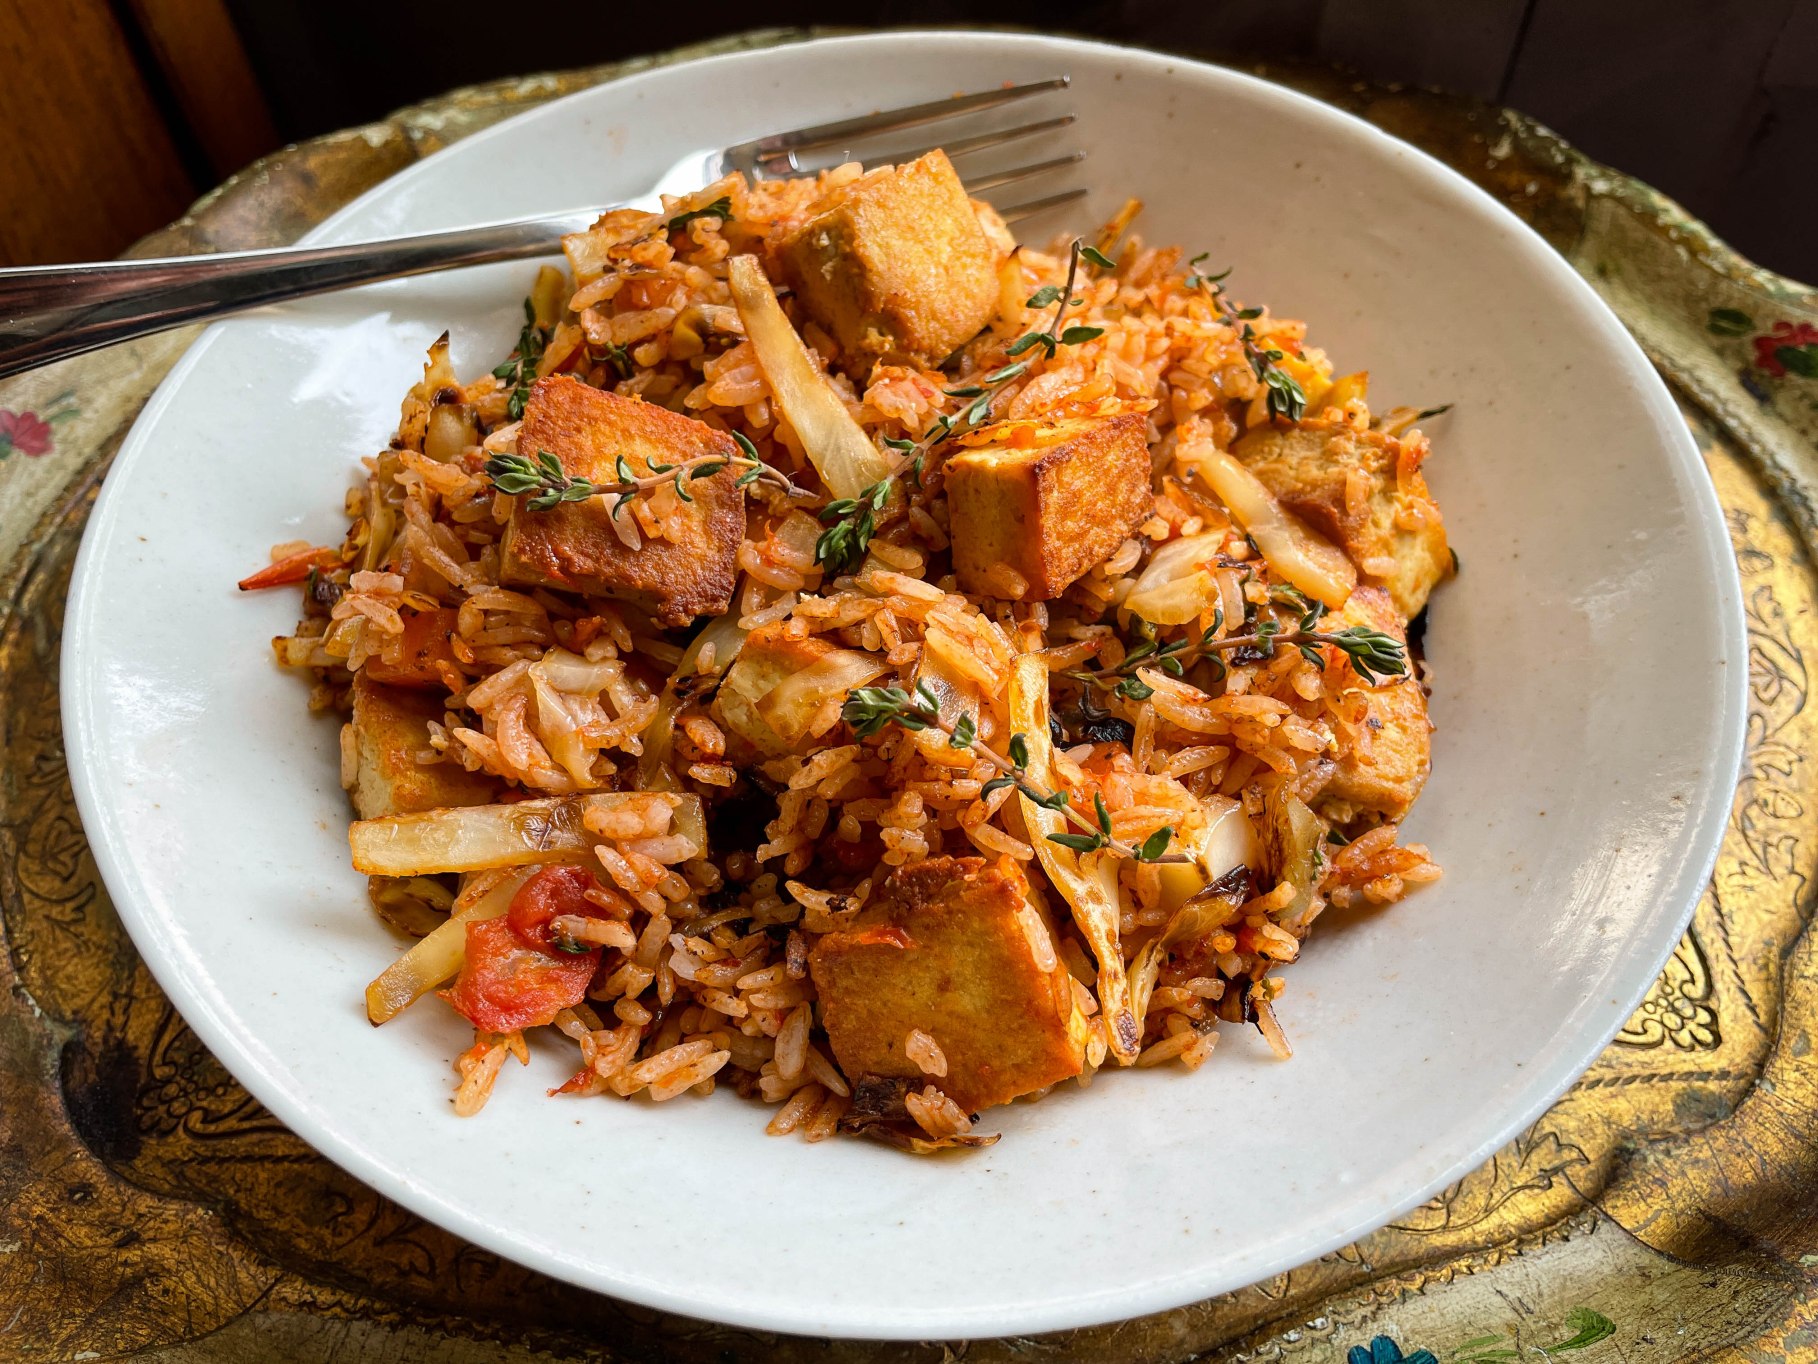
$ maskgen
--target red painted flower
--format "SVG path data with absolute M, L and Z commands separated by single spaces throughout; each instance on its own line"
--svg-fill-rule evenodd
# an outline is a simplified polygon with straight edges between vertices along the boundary
M 29 456 L 42 456 L 50 452 L 52 445 L 52 427 L 33 412 L 16 412 L 0 408 L 0 457 L 15 449 Z
M 1805 377 L 1818 376 L 1818 328 L 1809 323 L 1796 324 L 1783 320 L 1775 323 L 1771 331 L 1754 337 L 1755 364 L 1775 378 L 1784 378 L 1791 371 Z

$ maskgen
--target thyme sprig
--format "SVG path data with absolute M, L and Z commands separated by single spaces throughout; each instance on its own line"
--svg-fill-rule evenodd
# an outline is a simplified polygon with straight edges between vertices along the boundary
M 1266 659 L 1279 646 L 1294 646 L 1313 667 L 1325 667 L 1319 646 L 1336 646 L 1349 660 L 1354 670 L 1367 685 L 1376 686 L 1385 678 L 1406 676 L 1408 669 L 1406 647 L 1391 634 L 1364 625 L 1329 631 L 1316 628 L 1327 608 L 1290 589 L 1277 588 L 1276 595 L 1283 603 L 1302 609 L 1298 622 L 1292 628 L 1277 620 L 1263 620 L 1241 633 L 1217 636 L 1223 625 L 1223 608 L 1215 608 L 1211 625 L 1196 639 L 1190 635 L 1164 643 L 1152 635 L 1134 645 L 1115 668 L 1069 670 L 1063 675 L 1128 699 L 1143 700 L 1153 695 L 1153 688 L 1137 675 L 1140 668 L 1151 667 L 1177 678 L 1202 659 L 1214 663 L 1221 681 L 1225 671 L 1224 652 L 1249 650 Z
M 1059 812 L 1083 833 L 1047 834 L 1048 840 L 1082 854 L 1103 850 L 1137 862 L 1180 863 L 1191 860 L 1185 855 L 1167 853 L 1173 832 L 1170 825 L 1157 830 L 1139 845 L 1128 844 L 1113 836 L 1111 818 L 1101 796 L 1094 795 L 1094 816 L 1090 818 L 1072 806 L 1070 792 L 1046 792 L 1027 776 L 1029 757 L 1026 735 L 1013 733 L 1008 744 L 1008 756 L 1001 755 L 978 738 L 975 718 L 966 713 L 951 721 L 942 714 L 938 699 L 924 682 L 912 694 L 899 687 L 863 687 L 852 690 L 842 708 L 842 718 L 860 739 L 870 738 L 892 723 L 912 732 L 933 728 L 947 734 L 950 748 L 968 751 L 991 764 L 1001 774 L 985 783 L 980 796 L 1009 786 L 1044 808 Z
M 1233 271 L 1229 268 L 1217 274 L 1204 274 L 1197 268 L 1210 254 L 1203 253 L 1191 259 L 1186 283 L 1189 288 L 1208 290 L 1210 298 L 1226 323 L 1238 329 L 1246 358 L 1256 378 L 1265 387 L 1267 415 L 1298 422 L 1306 410 L 1307 396 L 1296 379 L 1276 363 L 1286 357 L 1283 351 L 1258 339 L 1250 322 L 1264 311 L 1258 307 L 1235 309 L 1227 298 L 1223 282 Z
M 1027 362 L 1017 362 L 977 377 L 971 384 L 944 390 L 947 396 L 972 400 L 956 414 L 941 414 L 919 441 L 887 437 L 884 444 L 899 455 L 887 476 L 862 490 L 855 498 L 835 500 L 820 510 L 820 519 L 827 527 L 816 541 L 815 558 L 832 576 L 845 572 L 860 563 L 877 530 L 877 515 L 885 509 L 898 478 L 907 473 L 919 488 L 927 454 L 941 442 L 976 429 L 991 421 L 991 403 L 1002 387 L 1029 370 Z
M 751 442 L 739 432 L 731 433 L 743 452 L 740 456 L 705 455 L 670 463 L 650 462 L 647 476 L 637 476 L 623 454 L 616 459 L 617 482 L 597 483 L 584 477 L 567 475 L 559 460 L 547 450 L 538 450 L 534 460 L 517 453 L 500 453 L 488 459 L 483 470 L 498 491 L 514 495 L 534 494 L 525 506 L 531 511 L 548 511 L 565 502 L 583 501 L 599 494 L 616 497 L 610 513 L 615 517 L 634 499 L 669 483 L 684 502 L 695 501 L 686 485 L 712 476 L 729 467 L 744 468 L 735 485 L 742 488 L 760 480 L 771 482 L 789 497 L 810 496 L 783 473 L 761 460 Z
M 1088 326 L 1064 326 L 1066 309 L 1081 305 L 1084 301 L 1075 297 L 1075 285 L 1082 259 L 1100 268 L 1113 269 L 1116 263 L 1077 237 L 1070 246 L 1068 272 L 1064 286 L 1045 285 L 1027 299 L 1026 306 L 1038 309 L 1055 304 L 1055 314 L 1047 329 L 1023 335 L 1006 348 L 1006 354 L 1013 358 L 1040 345 L 1049 360 L 1055 356 L 1060 346 L 1079 344 L 1102 336 L 1103 328 Z
M 492 370 L 492 375 L 508 386 L 507 414 L 512 421 L 521 420 L 533 385 L 536 381 L 538 366 L 552 330 L 537 325 L 535 304 L 528 296 L 523 302 L 525 320 L 511 357 Z
M 1077 238 L 1072 242 L 1066 286 L 1045 285 L 1027 299 L 1027 307 L 1055 306 L 1055 314 L 1047 329 L 1023 335 L 1005 350 L 1012 362 L 943 392 L 949 397 L 968 401 L 962 409 L 937 416 L 919 439 L 886 438 L 884 444 L 898 456 L 888 474 L 852 498 L 835 500 L 821 510 L 820 519 L 827 528 L 816 541 L 815 558 L 834 576 L 861 562 L 877 528 L 877 516 L 887 504 L 896 480 L 906 472 L 918 488 L 929 452 L 946 441 L 991 423 L 993 402 L 1005 385 L 1027 373 L 1031 362 L 1014 358 L 1040 345 L 1049 359 L 1063 346 L 1081 344 L 1102 334 L 1102 327 L 1063 326 L 1067 307 L 1081 305 L 1074 292 L 1081 260 L 1102 268 L 1115 268 L 1115 262 Z

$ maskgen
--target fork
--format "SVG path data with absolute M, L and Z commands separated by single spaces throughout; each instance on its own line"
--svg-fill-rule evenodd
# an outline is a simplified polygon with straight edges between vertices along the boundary
M 468 266 L 549 256 L 558 252 L 562 236 L 587 230 L 601 210 L 589 209 L 350 245 L 227 252 L 209 255 L 0 269 L 0 378 L 132 338 L 269 304 L 393 278 Z M 1068 75 L 924 103 L 774 134 L 721 149 L 696 150 L 679 159 L 647 194 L 622 206 L 661 212 L 661 197 L 690 194 L 736 170 L 755 180 L 804 178 L 844 161 L 860 160 L 859 144 L 888 135 L 976 115 L 1068 87 Z M 1077 116 L 1069 112 L 1003 129 L 986 129 L 891 153 L 888 160 L 908 160 L 940 147 L 957 160 L 1071 125 Z M 1078 150 L 993 173 L 960 174 L 969 195 L 980 197 L 1064 170 L 1084 158 Z M 1011 223 L 1080 198 L 1087 190 L 1074 187 L 998 210 Z

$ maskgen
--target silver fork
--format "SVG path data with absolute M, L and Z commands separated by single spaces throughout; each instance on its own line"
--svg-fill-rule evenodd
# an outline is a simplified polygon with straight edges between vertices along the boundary
M 260 306 L 402 276 L 556 254 L 562 236 L 588 228 L 602 210 L 592 209 L 343 246 L 254 250 L 198 256 L 0 269 L 0 378 L 127 339 Z M 677 161 L 649 193 L 622 206 L 661 211 L 660 196 L 689 194 L 736 170 L 756 179 L 801 178 L 849 160 L 911 159 L 939 146 L 957 160 L 1071 125 L 1076 115 L 1065 113 L 1012 127 L 961 133 L 867 158 L 861 145 L 889 134 L 946 123 L 1066 88 L 1070 78 L 1064 76 L 920 104 L 776 134 L 721 149 L 692 152 Z M 1073 167 L 1085 153 L 1075 151 L 1000 171 L 963 173 L 961 179 L 972 196 L 980 197 Z M 1084 196 L 1086 189 L 1073 188 L 999 209 L 1006 221 L 1017 221 Z

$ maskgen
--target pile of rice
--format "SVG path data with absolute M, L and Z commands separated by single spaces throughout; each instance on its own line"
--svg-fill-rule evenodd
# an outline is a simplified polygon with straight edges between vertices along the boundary
M 707 803 L 716 845 L 690 860 L 659 801 L 595 828 L 605 962 L 587 998 L 554 1023 L 575 1048 L 576 1074 L 558 1093 L 668 1099 L 725 1084 L 772 1107 L 767 1131 L 819 1140 L 835 1133 L 854 1095 L 819 1027 L 807 960 L 814 937 L 849 922 L 892 870 L 941 853 L 1010 858 L 1042 878 L 1010 789 L 983 795 L 989 764 L 893 727 L 863 744 L 835 724 L 817 751 L 735 768 L 709 703 L 727 660 L 708 657 L 659 722 L 660 697 L 688 639 L 611 600 L 499 584 L 499 539 L 512 503 L 481 471 L 488 454 L 512 447 L 511 383 L 491 373 L 460 383 L 442 345 L 404 403 L 398 434 L 348 495 L 347 563 L 312 577 L 298 634 L 278 642 L 284 662 L 316 669 L 313 708 L 344 709 L 355 670 L 401 656 L 405 609 L 458 608 L 453 664 L 442 665 L 447 708 L 416 761 L 490 773 L 527 797 L 639 788 L 653 758 Z M 1170 475 L 1177 453 L 1201 445 L 1222 449 L 1265 415 L 1265 396 L 1231 322 L 1183 279 L 1183 252 L 1147 245 L 1115 224 L 1116 270 L 1080 280 L 1076 323 L 1102 328 L 1102 336 L 1033 362 L 997 402 L 1000 418 L 1048 418 L 1145 404 L 1156 475 L 1153 513 L 1133 538 L 1054 601 L 1020 604 L 965 596 L 945 568 L 947 513 L 933 477 L 880 529 L 867 572 L 828 580 L 813 559 L 815 519 L 762 482 L 752 487 L 734 613 L 746 629 L 769 624 L 878 654 L 903 678 L 931 641 L 1001 706 L 1018 656 L 1047 650 L 1057 713 L 1079 699 L 1066 667 L 1118 665 L 1125 647 L 1115 608 L 1154 546 L 1185 534 L 1225 532 L 1219 591 L 1235 620 L 1279 584 L 1210 492 Z M 728 195 L 732 213 L 645 235 L 538 282 L 533 308 L 551 333 L 538 365 L 738 432 L 804 489 L 820 486 L 794 432 L 780 417 L 728 291 L 727 258 L 754 249 L 854 166 L 813 181 L 748 184 L 736 177 L 671 206 L 676 212 Z M 1216 692 L 1165 680 L 1148 700 L 1104 699 L 1131 728 L 1130 743 L 1079 742 L 1056 753 L 1060 774 L 1081 807 L 1102 795 L 1119 838 L 1132 843 L 1189 819 L 1202 796 L 1230 796 L 1257 817 L 1272 789 L 1315 787 L 1325 761 L 1361 741 L 1358 682 L 1340 657 L 1322 669 L 1288 647 L 1256 662 L 1234 661 Z M 1139 1066 L 1207 1061 L 1221 1021 L 1254 1023 L 1286 1054 L 1271 1007 L 1307 926 L 1281 927 L 1282 887 L 1259 893 L 1230 925 L 1166 959 L 1144 1021 Z M 861 391 L 836 372 L 829 379 L 868 434 L 913 439 L 968 402 L 943 391 L 1004 363 L 1006 343 L 1043 322 L 1020 300 L 1066 277 L 1066 241 L 1049 253 L 1019 248 L 1020 281 L 1001 318 L 941 371 L 880 365 Z M 1328 849 L 1320 902 L 1381 905 L 1439 874 L 1423 848 L 1398 846 L 1390 824 Z M 477 1111 L 509 1058 L 527 1059 L 524 1036 L 480 1034 L 458 1061 L 457 1109 Z M 1120 862 L 1123 949 L 1131 959 L 1164 924 L 1155 866 Z M 1330 387 L 1331 367 L 1298 322 L 1263 314 L 1251 324 L 1310 393 Z M 911 1118 L 932 1139 L 966 1133 L 973 1120 L 931 1083 L 904 1099 Z M 1057 945 L 1084 1011 L 1097 1014 L 1092 951 L 1064 919 Z M 659 538 L 676 500 L 659 492 L 632 507 L 641 535 Z M 908 1055 L 932 1081 L 947 1071 L 939 1045 L 917 1031 Z M 515 872 L 465 876 L 451 908 L 474 903 Z M 784 302 L 817 358 L 834 354 L 832 339 Z M 980 736 L 1001 750 L 1009 732 L 1003 710 L 980 716 Z M 1088 1084 L 1108 1049 L 1096 1025 L 1079 1083 Z M 1331 416 L 1368 426 L 1363 399 L 1353 398 Z

